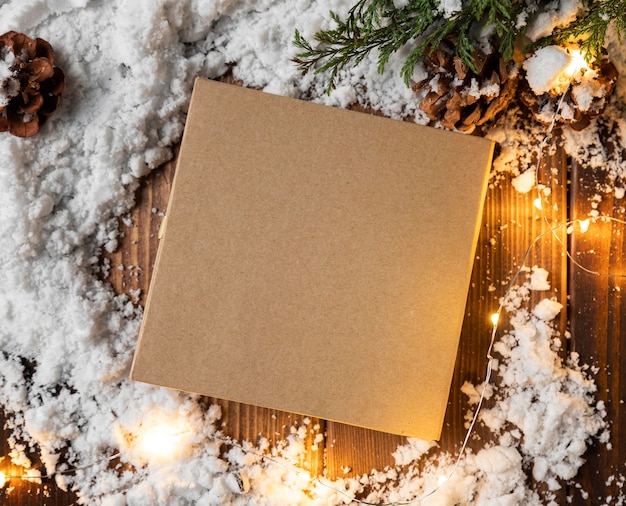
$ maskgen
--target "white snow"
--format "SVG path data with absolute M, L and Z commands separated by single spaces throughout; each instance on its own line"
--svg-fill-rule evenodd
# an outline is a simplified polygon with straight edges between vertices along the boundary
M 532 168 L 525 171 L 521 174 L 517 176 L 512 179 L 512 184 L 515 189 L 520 193 L 527 193 L 534 189 L 536 181 L 535 171 Z
M 530 289 L 536 291 L 545 291 L 550 289 L 550 283 L 548 282 L 549 272 L 542 268 L 536 266 L 532 268 L 532 273 L 530 279 Z
M 535 41 L 550 34 L 554 28 L 565 26 L 576 19 L 576 15 L 582 6 L 580 0 L 562 0 L 547 2 L 544 6 L 544 10 L 538 14 L 528 23 L 528 27 L 525 35 L 532 41 Z
M 533 314 L 539 318 L 546 320 L 551 320 L 555 318 L 561 310 L 563 306 L 559 303 L 553 300 L 547 299 L 543 299 L 533 310 Z
M 462 0 L 440 0 L 439 5 L 440 10 L 443 14 L 445 18 L 449 18 L 455 13 L 463 9 L 463 4 Z
M 5 107 L 9 102 L 12 97 L 16 96 L 19 90 L 19 82 L 15 77 L 15 73 L 12 69 L 16 59 L 12 51 L 2 47 L 0 50 L 0 108 Z
M 539 49 L 529 58 L 524 62 L 523 67 L 526 71 L 526 78 L 529 85 L 535 94 L 540 95 L 545 93 L 552 92 L 556 95 L 561 94 L 569 84 L 569 76 L 566 75 L 566 70 L 571 62 L 571 57 L 567 50 L 559 46 L 548 46 Z

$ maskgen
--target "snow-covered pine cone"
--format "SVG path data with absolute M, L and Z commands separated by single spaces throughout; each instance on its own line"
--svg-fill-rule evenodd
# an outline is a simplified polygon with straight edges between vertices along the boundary
M 425 67 L 428 77 L 412 85 L 413 91 L 425 94 L 419 106 L 432 121 L 437 121 L 446 128 L 470 133 L 477 127 L 496 119 L 500 112 L 506 109 L 515 96 L 519 77 L 519 68 L 514 61 L 505 62 L 498 53 L 489 54 L 477 53 L 474 59 L 475 73 L 455 54 L 454 47 L 455 41 L 451 38 L 446 39 L 425 58 Z
M 65 75 L 59 67 L 54 66 L 55 58 L 54 51 L 48 42 L 40 38 L 34 40 L 21 33 L 10 31 L 0 37 L 0 132 L 7 131 L 16 136 L 29 137 L 37 133 L 50 114 L 54 112 L 59 103 L 61 95 L 65 89 Z
M 567 124 L 575 130 L 579 131 L 587 127 L 593 119 L 603 113 L 610 100 L 618 77 L 618 71 L 605 54 L 603 60 L 582 71 L 567 88 L 563 97 L 559 94 L 544 93 L 538 96 L 532 89 L 525 78 L 521 83 L 519 96 L 521 101 L 532 113 L 537 121 L 545 125 L 550 125 L 556 116 L 556 124 Z

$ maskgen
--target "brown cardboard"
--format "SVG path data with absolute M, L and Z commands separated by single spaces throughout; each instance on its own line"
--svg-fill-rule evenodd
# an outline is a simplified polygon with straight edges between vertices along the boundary
M 458 345 L 493 146 L 488 140 L 273 95 L 200 79 L 195 86 L 167 213 L 167 225 L 159 250 L 131 375 L 136 380 L 231 400 L 343 422 L 387 432 L 430 439 L 440 437 Z

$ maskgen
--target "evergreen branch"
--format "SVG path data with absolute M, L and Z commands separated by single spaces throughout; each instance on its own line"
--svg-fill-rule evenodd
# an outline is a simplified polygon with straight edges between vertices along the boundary
M 330 70 L 330 78 L 326 92 L 332 91 L 337 74 L 349 64 L 358 65 L 373 49 L 378 49 L 378 71 L 382 72 L 391 55 L 412 39 L 424 33 L 436 19 L 435 14 L 438 0 L 413 0 L 410 5 L 402 9 L 396 9 L 391 0 L 360 0 L 350 9 L 347 19 L 343 22 L 335 12 L 330 14 L 337 27 L 333 29 L 320 31 L 314 36 L 318 44 L 315 48 L 296 30 L 293 44 L 302 50 L 294 59 L 303 73 L 313 70 L 316 74 Z
M 480 54 L 474 33 L 491 33 L 490 42 L 495 45 L 506 62 L 513 58 L 516 43 L 525 29 L 525 25 L 519 24 L 520 14 L 542 8 L 541 3 L 524 0 L 463 0 L 461 10 L 449 14 L 441 9 L 440 0 L 410 0 L 404 7 L 396 7 L 393 0 L 357 0 L 344 21 L 335 12 L 330 14 L 336 28 L 319 31 L 315 36 L 315 47 L 310 43 L 296 29 L 293 44 L 301 50 L 294 59 L 303 73 L 311 71 L 315 73 L 329 72 L 330 77 L 326 90 L 329 94 L 335 84 L 339 72 L 349 65 L 357 65 L 374 50 L 378 51 L 378 72 L 382 72 L 392 55 L 407 44 L 412 46 L 400 72 L 406 84 L 410 83 L 415 67 L 425 55 L 429 54 L 446 38 L 454 37 L 456 54 L 471 70 L 476 71 L 475 63 Z M 586 8 L 571 25 L 555 29 L 551 35 L 539 41 L 536 45 L 561 44 L 576 39 L 590 61 L 600 59 L 608 27 L 613 23 L 620 39 L 626 35 L 626 0 L 584 0 Z
M 402 8 L 396 8 L 392 0 L 359 0 L 350 10 L 346 19 L 342 20 L 335 12 L 330 14 L 336 28 L 319 31 L 315 36 L 316 46 L 311 45 L 296 29 L 293 44 L 301 50 L 294 59 L 303 73 L 311 71 L 318 73 L 330 71 L 330 79 L 325 91 L 330 92 L 334 86 L 338 73 L 348 65 L 357 65 L 374 49 L 378 50 L 378 71 L 382 72 L 392 55 L 409 42 L 415 45 L 402 67 L 401 75 L 408 86 L 416 64 L 423 56 L 431 51 L 447 36 L 457 36 L 456 52 L 465 64 L 474 69 L 474 59 L 477 52 L 476 43 L 470 35 L 471 29 L 478 25 L 493 26 L 496 34 L 502 41 L 504 53 L 512 58 L 515 33 L 514 15 L 520 4 L 519 0 L 467 0 L 464 8 L 448 17 L 440 9 L 439 0 L 412 0 Z
M 626 0 L 597 0 L 590 3 L 587 10 L 574 21 L 565 27 L 555 29 L 551 35 L 541 40 L 538 45 L 543 46 L 553 44 L 564 44 L 574 42 L 578 43 L 587 60 L 591 62 L 600 60 L 605 42 L 605 38 L 609 27 L 613 22 L 620 41 L 626 34 Z

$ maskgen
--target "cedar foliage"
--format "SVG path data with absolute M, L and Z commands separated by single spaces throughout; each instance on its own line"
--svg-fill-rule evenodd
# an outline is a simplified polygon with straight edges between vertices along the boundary
M 350 65 L 356 66 L 374 49 L 378 50 L 378 71 L 382 72 L 391 55 L 408 43 L 411 48 L 401 70 L 401 75 L 408 86 L 415 66 L 423 56 L 430 54 L 443 40 L 452 35 L 456 38 L 456 54 L 472 71 L 476 72 L 475 59 L 479 51 L 476 33 L 489 33 L 493 47 L 507 62 L 513 58 L 516 44 L 523 36 L 527 25 L 519 19 L 529 19 L 545 10 L 550 3 L 532 0 L 464 0 L 461 4 L 462 8 L 448 16 L 440 8 L 440 0 L 411 0 L 403 6 L 393 0 L 357 0 L 344 20 L 333 11 L 329 14 L 337 27 L 317 32 L 314 37 L 316 44 L 312 44 L 296 30 L 293 44 L 300 49 L 294 59 L 303 73 L 311 71 L 317 73 L 329 71 L 330 77 L 326 91 L 330 93 L 340 71 Z M 580 44 L 590 62 L 599 60 L 608 27 L 613 23 L 619 36 L 626 34 L 626 0 L 583 0 L 576 20 L 567 26 L 554 30 L 552 34 L 537 42 L 536 46 L 575 41 Z
M 544 45 L 551 44 L 564 44 L 574 40 L 578 43 L 582 52 L 587 55 L 589 61 L 600 62 L 606 34 L 612 23 L 620 40 L 626 33 L 626 0 L 586 0 L 583 12 L 578 15 L 576 20 L 568 26 L 555 29 L 552 34 L 542 41 Z

